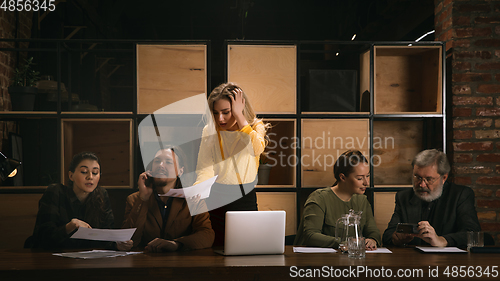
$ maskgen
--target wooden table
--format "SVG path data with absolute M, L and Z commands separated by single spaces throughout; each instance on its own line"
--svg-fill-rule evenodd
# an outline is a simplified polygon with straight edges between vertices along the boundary
M 305 254 L 293 253 L 292 246 L 287 246 L 284 255 L 240 256 L 226 257 L 214 254 L 212 249 L 208 249 L 177 253 L 148 253 L 129 256 L 86 260 L 58 257 L 49 252 L 35 252 L 27 249 L 11 250 L 0 250 L 0 280 L 84 280 L 88 281 L 103 280 L 236 280 L 285 280 L 308 279 L 332 279 L 347 280 L 351 279 L 386 280 L 453 280 L 457 279 L 468 280 L 473 279 L 500 280 L 500 254 L 423 254 L 411 248 L 391 248 L 394 254 L 367 254 L 365 259 L 355 260 L 339 253 L 327 254 Z M 460 274 L 466 274 L 466 278 L 459 278 Z M 489 277 L 484 273 L 488 269 Z M 317 278 L 305 278 L 309 276 Z

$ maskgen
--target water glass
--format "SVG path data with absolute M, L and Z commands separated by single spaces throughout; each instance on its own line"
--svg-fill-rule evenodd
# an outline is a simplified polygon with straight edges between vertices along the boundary
M 349 237 L 348 240 L 348 257 L 350 258 L 361 259 L 365 258 L 365 238 L 363 237 Z
M 484 235 L 482 231 L 468 231 L 467 234 L 467 250 L 470 251 L 470 248 L 473 247 L 483 247 L 484 245 Z

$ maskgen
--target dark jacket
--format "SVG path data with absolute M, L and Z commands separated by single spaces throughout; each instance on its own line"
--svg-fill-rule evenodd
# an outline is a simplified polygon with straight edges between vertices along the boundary
M 124 223 L 122 228 L 137 228 L 132 238 L 134 242 L 134 246 L 144 247 L 151 241 L 156 238 L 160 238 L 179 242 L 183 244 L 183 250 L 208 248 L 212 246 L 214 239 L 214 232 L 211 225 L 209 214 L 206 212 L 191 216 L 186 200 L 182 198 L 174 198 L 173 200 L 168 218 L 164 227 L 162 216 L 155 198 L 151 195 L 148 201 L 141 201 L 138 191 L 127 197 Z
M 34 235 L 26 240 L 25 247 L 50 249 L 51 250 L 59 249 L 96 248 L 114 249 L 114 243 L 110 242 L 76 239 L 69 238 L 76 230 L 69 234 L 66 233 L 66 225 L 74 218 L 87 222 L 92 228 L 107 229 L 112 229 L 114 225 L 114 218 L 107 192 L 101 187 L 97 187 L 93 192 L 102 192 L 103 206 L 98 210 L 90 210 L 94 206 L 89 206 L 88 200 L 83 203 L 79 201 L 72 188 L 61 184 L 51 184 L 45 191 L 39 202 L 39 209 L 33 234 Z
M 467 231 L 480 231 L 480 226 L 474 204 L 474 192 L 468 187 L 445 182 L 441 197 L 435 200 L 435 209 L 433 214 L 429 221 L 434 228 L 437 235 L 442 236 L 448 241 L 448 246 L 466 247 L 467 243 Z M 422 207 L 422 200 L 417 197 L 412 189 L 400 191 L 396 195 L 396 204 L 394 213 L 388 226 L 383 235 L 383 245 L 392 245 L 392 235 L 396 229 L 398 223 L 417 223 L 421 221 Z M 418 245 L 429 245 L 419 238 L 415 238 L 408 244 Z

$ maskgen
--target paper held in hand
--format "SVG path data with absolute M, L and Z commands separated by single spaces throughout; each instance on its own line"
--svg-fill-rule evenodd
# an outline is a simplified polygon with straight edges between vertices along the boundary
M 214 184 L 217 178 L 217 175 L 213 177 L 196 185 L 179 189 L 172 189 L 167 192 L 168 193 L 162 194 L 157 194 L 160 196 L 164 196 L 182 198 L 189 198 L 195 196 L 200 195 L 200 199 L 204 199 L 209 197 L 212 185 Z
M 78 230 L 69 238 L 77 239 L 81 239 L 103 241 L 126 241 L 131 240 L 133 235 L 137 228 L 123 229 L 93 229 L 89 228 L 79 227 Z

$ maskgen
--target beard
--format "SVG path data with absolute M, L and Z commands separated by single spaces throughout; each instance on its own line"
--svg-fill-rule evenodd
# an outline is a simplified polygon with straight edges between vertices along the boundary
M 154 187 L 158 187 L 161 188 L 167 185 L 168 182 L 167 179 L 168 178 L 162 177 L 155 178 L 157 177 L 153 178 L 154 180 Z
M 152 173 L 154 186 L 157 187 L 161 188 L 167 185 L 169 181 L 169 174 L 168 170 L 158 169 Z
M 426 187 L 424 188 L 419 186 L 413 185 L 413 189 L 416 196 L 422 200 L 427 202 L 431 202 L 437 199 L 442 195 L 443 187 L 444 183 L 441 183 L 432 191 Z

